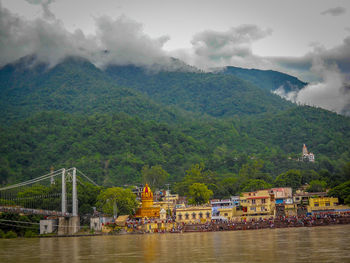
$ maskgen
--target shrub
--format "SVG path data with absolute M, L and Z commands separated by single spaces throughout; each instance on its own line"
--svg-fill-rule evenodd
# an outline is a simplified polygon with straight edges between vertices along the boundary
M 27 230 L 24 235 L 24 237 L 28 238 L 36 236 L 35 235 L 31 230 Z
M 12 231 L 9 231 L 5 234 L 4 238 L 16 238 L 17 236 L 17 234 L 16 233 Z

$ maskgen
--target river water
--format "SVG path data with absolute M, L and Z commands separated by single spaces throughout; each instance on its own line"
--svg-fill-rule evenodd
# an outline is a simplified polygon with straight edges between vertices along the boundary
M 26 262 L 30 263 L 81 262 L 179 262 L 183 263 L 190 262 L 350 262 L 350 225 L 339 225 L 335 226 L 291 228 L 220 232 L 191 233 L 175 234 L 155 234 L 79 237 L 64 238 L 0 239 L 0 262 Z

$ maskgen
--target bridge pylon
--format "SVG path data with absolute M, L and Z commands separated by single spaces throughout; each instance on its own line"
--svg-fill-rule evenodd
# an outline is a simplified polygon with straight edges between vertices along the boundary
M 67 210 L 67 205 L 66 188 L 66 177 L 65 179 L 66 170 L 64 167 L 62 170 L 62 187 L 61 204 L 61 210 L 63 215 L 66 214 Z

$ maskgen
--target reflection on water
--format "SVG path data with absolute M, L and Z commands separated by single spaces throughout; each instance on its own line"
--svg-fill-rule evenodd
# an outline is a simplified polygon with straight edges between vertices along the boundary
M 45 238 L 0 240 L 0 262 L 46 262 L 109 262 L 226 262 L 350 262 L 350 225 L 306 228 L 272 229 L 226 232 L 193 233 L 175 234 L 156 234 L 134 235 L 106 236 L 71 238 Z

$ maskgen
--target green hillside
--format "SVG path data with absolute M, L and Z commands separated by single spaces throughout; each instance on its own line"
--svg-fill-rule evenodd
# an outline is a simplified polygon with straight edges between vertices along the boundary
M 92 176 L 98 183 L 106 185 L 132 183 L 140 182 L 140 170 L 145 165 L 162 165 L 174 175 L 184 173 L 184 168 L 193 163 L 200 162 L 207 152 L 207 147 L 185 134 L 165 124 L 160 124 L 153 121 L 142 121 L 138 118 L 133 118 L 125 114 L 95 115 L 73 115 L 56 112 L 42 112 L 16 124 L 0 130 L 0 151 L 1 155 L 0 164 L 1 182 L 14 181 L 45 173 L 52 166 L 59 168 L 66 166 L 76 166 Z
M 176 106 L 187 111 L 195 112 L 215 117 L 224 117 L 260 114 L 266 112 L 274 112 L 289 108 L 292 104 L 281 99 L 279 96 L 272 94 L 268 91 L 261 89 L 250 83 L 231 75 L 226 75 L 209 73 L 187 72 L 154 72 L 133 66 L 109 66 L 106 71 L 116 82 L 119 85 L 130 87 L 147 95 L 156 101 L 164 104 Z
M 270 145 L 277 145 L 285 152 L 299 152 L 303 143 L 307 144 L 309 150 L 317 154 L 321 154 L 327 156 L 332 159 L 338 158 L 342 155 L 350 155 L 350 119 L 346 117 L 318 108 L 306 106 L 293 108 L 273 115 L 272 114 L 266 115 L 262 118 L 252 118 L 246 121 L 242 126 L 242 130 L 246 132 L 251 136 Z
M 133 116 L 137 116 L 143 119 L 153 119 L 159 121 L 176 122 L 182 115 L 181 111 L 156 103 L 143 94 L 131 89 L 117 85 L 102 71 L 89 62 L 79 58 L 70 58 L 57 65 L 53 68 L 47 68 L 47 66 L 42 64 L 33 64 L 30 58 L 26 58 L 14 64 L 8 65 L 0 70 L 0 103 L 1 115 L 0 120 L 5 123 L 10 121 L 22 119 L 30 116 L 34 113 L 49 110 L 58 110 L 69 113 L 83 113 L 83 114 L 123 112 Z M 185 116 L 190 116 L 187 112 Z
M 269 91 L 279 89 L 277 88 L 283 87 L 286 92 L 289 92 L 295 90 L 299 90 L 308 84 L 301 81 L 297 78 L 293 76 L 283 73 L 277 71 L 269 70 L 248 69 L 236 67 L 229 66 L 224 68 L 217 71 L 220 74 L 225 74 L 234 75 L 240 78 L 248 81 L 265 90 Z
M 282 77 L 274 84 L 298 79 L 281 73 L 268 72 L 251 79 L 242 80 L 239 76 L 231 74 L 176 71 L 154 71 L 133 66 L 110 66 L 103 71 L 84 59 L 70 58 L 52 68 L 42 64 L 35 64 L 34 58 L 26 58 L 0 69 L 0 120 L 2 124 L 0 130 L 0 184 L 6 184 L 44 174 L 52 167 L 76 166 L 102 185 L 118 185 L 141 183 L 141 168 L 146 165 L 161 165 L 171 176 L 167 179 L 172 183 L 182 181 L 186 170 L 201 163 L 205 177 L 201 182 L 217 186 L 212 189 L 217 197 L 235 193 L 238 188 L 225 189 L 225 182 L 239 180 L 239 189 L 246 189 L 249 180 L 263 180 L 272 185 L 277 176 L 291 169 L 297 169 L 304 172 L 302 184 L 314 178 L 326 180 L 329 186 L 345 181 L 342 168 L 350 159 L 350 119 L 325 110 L 292 104 L 271 93 L 269 88 L 275 75 Z M 316 157 L 316 163 L 309 163 L 298 161 L 304 142 Z
M 341 173 L 341 168 L 349 159 L 349 152 L 342 152 L 337 154 L 336 158 L 330 158 L 314 150 L 317 160 L 316 164 L 300 162 L 295 159 L 301 150 L 301 144 L 295 143 L 298 152 L 285 152 L 282 147 L 287 147 L 288 143 L 275 144 L 271 138 L 271 143 L 253 133 L 248 133 L 249 123 L 240 123 L 233 121 L 198 121 L 178 127 L 171 126 L 153 121 L 144 121 L 136 117 L 131 117 L 125 114 L 115 114 L 73 115 L 60 112 L 42 112 L 8 127 L 0 129 L 0 182 L 4 184 L 23 180 L 46 173 L 52 166 L 56 168 L 76 166 L 100 184 L 107 186 L 141 183 L 141 170 L 143 166 L 161 165 L 170 175 L 168 182 L 180 182 L 191 165 L 202 163 L 204 167 L 204 171 L 209 172 L 210 178 L 217 183 L 228 178 L 237 178 L 243 183 L 250 179 L 262 179 L 269 183 L 273 182 L 278 175 L 291 169 L 303 169 L 308 176 L 310 169 L 320 172 L 327 171 L 330 184 L 342 179 L 337 175 Z M 272 128 L 269 135 L 278 137 L 278 128 Z M 348 137 L 341 136 L 338 140 L 348 143 Z M 307 131 L 301 138 L 305 139 L 309 136 Z M 306 177 L 305 182 L 313 178 Z M 260 126 L 254 125 L 258 131 Z

